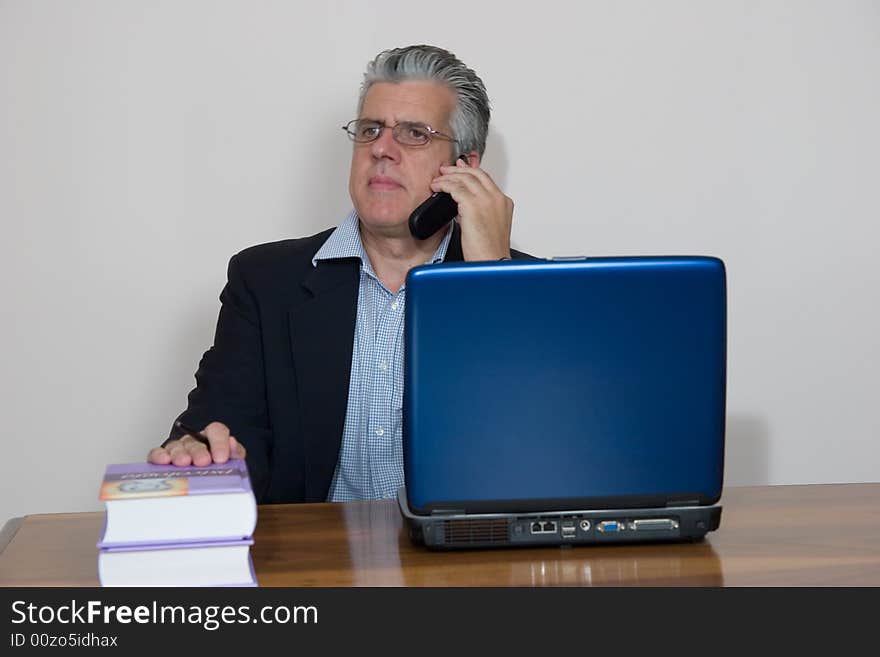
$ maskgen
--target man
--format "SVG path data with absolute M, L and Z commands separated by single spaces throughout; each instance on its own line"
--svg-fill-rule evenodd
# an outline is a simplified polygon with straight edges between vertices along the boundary
M 447 51 L 432 46 L 413 46 L 381 52 L 368 66 L 359 100 L 358 118 L 345 127 L 353 142 L 349 187 L 354 210 L 340 226 L 307 238 L 265 244 L 247 249 L 231 259 L 213 346 L 203 357 L 181 423 L 202 429 L 211 444 L 206 446 L 175 428 L 166 442 L 148 453 L 149 462 L 182 466 L 224 462 L 231 456 L 246 458 L 257 498 L 262 503 L 335 501 L 391 497 L 403 482 L 401 434 L 403 319 L 406 273 L 414 266 L 442 261 L 493 260 L 524 256 L 509 249 L 513 204 L 479 166 L 485 146 L 490 110 L 484 85 L 474 72 Z M 408 217 L 417 206 L 436 191 L 448 192 L 458 204 L 459 219 L 422 242 L 409 234 Z

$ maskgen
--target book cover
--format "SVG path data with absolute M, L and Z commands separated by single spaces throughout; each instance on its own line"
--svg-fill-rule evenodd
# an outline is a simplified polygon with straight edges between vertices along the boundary
M 232 459 L 223 464 L 213 463 L 204 467 L 194 466 L 182 467 L 170 465 L 156 465 L 144 463 L 110 464 L 106 468 L 99 496 L 101 500 L 116 500 L 152 497 L 170 497 L 184 495 L 209 494 L 250 491 L 251 487 L 246 464 L 242 459 Z
M 251 536 L 256 524 L 256 503 L 245 462 L 239 459 L 232 459 L 226 463 L 197 467 L 162 466 L 143 463 L 113 464 L 107 466 L 98 496 L 105 502 L 106 513 L 104 526 L 98 548 L 145 547 L 160 547 L 203 542 L 234 541 Z

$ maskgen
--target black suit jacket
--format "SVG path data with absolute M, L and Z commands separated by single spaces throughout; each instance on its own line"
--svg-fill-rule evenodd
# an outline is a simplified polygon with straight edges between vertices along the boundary
M 313 236 L 259 245 L 242 251 L 231 258 L 213 345 L 204 355 L 195 374 L 197 386 L 188 395 L 188 407 L 177 419 L 191 426 L 202 427 L 213 421 L 222 421 L 247 450 L 247 462 L 257 500 L 261 503 L 322 502 L 326 500 L 340 449 L 347 406 L 359 284 L 359 262 L 357 258 L 311 262 L 313 257 L 335 229 L 329 229 Z M 446 262 L 462 260 L 460 228 L 456 222 L 446 255 Z M 173 428 L 168 440 L 182 435 Z M 513 257 L 530 257 L 514 250 Z

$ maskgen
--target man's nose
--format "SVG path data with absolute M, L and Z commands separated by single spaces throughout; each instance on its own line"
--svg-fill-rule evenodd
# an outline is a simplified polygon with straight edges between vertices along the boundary
M 381 159 L 386 158 L 395 161 L 399 161 L 400 151 L 400 145 L 394 139 L 391 127 L 386 127 L 381 130 L 379 137 L 371 144 L 371 150 L 372 154 L 375 159 Z

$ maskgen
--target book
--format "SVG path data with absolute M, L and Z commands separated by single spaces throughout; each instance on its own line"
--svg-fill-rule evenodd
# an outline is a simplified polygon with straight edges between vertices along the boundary
M 206 541 L 237 541 L 251 536 L 256 525 L 257 508 L 245 461 L 233 458 L 226 463 L 197 467 L 160 466 L 144 463 L 112 464 L 107 466 L 100 491 L 100 499 L 105 502 L 106 514 L 104 527 L 98 548 L 140 547 L 202 543 Z
M 176 546 L 141 546 L 100 549 L 98 560 L 98 572 L 101 585 L 106 587 L 119 586 L 174 586 L 228 586 L 249 587 L 257 584 L 249 549 L 253 539 L 241 539 L 228 542 L 219 541 Z

